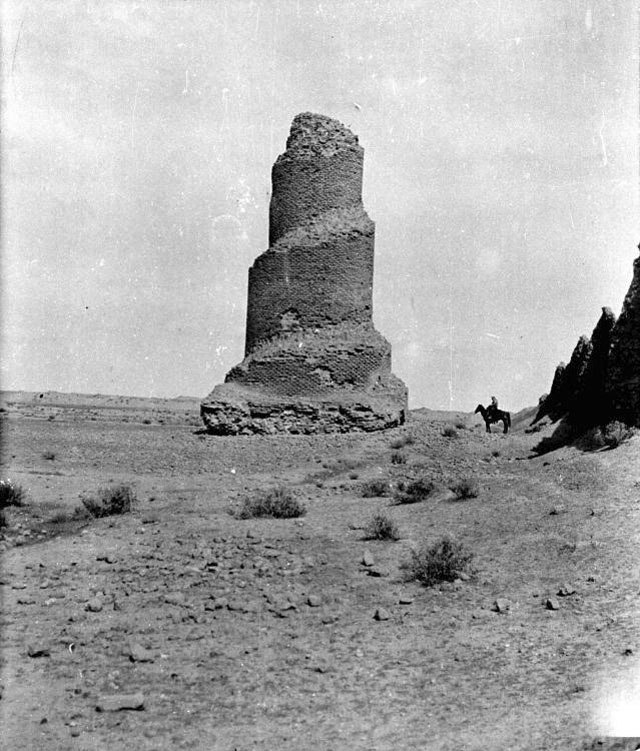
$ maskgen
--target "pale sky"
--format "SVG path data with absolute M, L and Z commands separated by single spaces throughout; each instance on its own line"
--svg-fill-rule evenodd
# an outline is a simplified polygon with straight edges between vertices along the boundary
M 78 1 L 6 0 L 3 4 L 2 169 L 2 388 L 157 396 L 206 395 L 243 356 L 248 267 L 267 247 L 271 165 L 284 148 L 292 118 L 302 110 L 338 118 L 357 134 L 365 151 L 364 206 L 376 225 L 374 324 L 392 342 L 394 370 L 409 386 L 410 407 L 470 410 L 494 394 L 512 411 L 533 404 L 549 389 L 556 363 L 568 359 L 580 334 L 590 334 L 604 304 L 618 313 L 630 281 L 638 240 L 638 48 L 636 4 L 629 0 L 215 0 Z

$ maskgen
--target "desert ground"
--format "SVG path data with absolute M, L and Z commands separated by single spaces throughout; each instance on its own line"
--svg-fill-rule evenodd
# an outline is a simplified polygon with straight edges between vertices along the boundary
M 640 693 L 639 631 L 640 435 L 611 450 L 567 447 L 537 457 L 532 449 L 553 427 L 527 433 L 534 409 L 515 415 L 511 434 L 486 433 L 481 419 L 470 414 L 412 410 L 406 426 L 383 433 L 321 436 L 215 437 L 202 433 L 197 399 L 155 400 L 5 391 L 2 400 L 2 476 L 26 490 L 25 505 L 7 508 L 2 538 L 2 746 L 8 749 L 188 749 L 441 750 L 636 748 L 636 741 L 604 739 L 607 734 L 640 735 L 629 705 Z M 408 579 L 404 564 L 415 550 L 448 534 L 474 555 L 470 569 L 456 580 L 429 587 Z M 286 487 L 307 511 L 293 519 L 237 518 L 243 500 L 273 487 Z M 130 484 L 137 498 L 130 513 L 100 518 L 73 516 L 81 497 L 117 483 Z M 395 504 L 393 489 L 419 478 L 433 482 L 437 490 L 418 503 Z M 397 541 L 365 540 L 367 523 L 379 512 L 396 522 L 401 534 Z M 469 477 L 478 483 L 477 496 L 459 500 L 449 489 Z M 364 498 L 367 482 L 384 479 L 390 495 Z M 113 710 L 124 695 L 134 695 L 140 708 Z

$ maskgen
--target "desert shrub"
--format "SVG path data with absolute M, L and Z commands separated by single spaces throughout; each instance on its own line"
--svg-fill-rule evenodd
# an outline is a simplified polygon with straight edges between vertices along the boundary
M 350 478 L 348 479 L 354 480 L 358 479 L 359 475 L 357 472 L 350 472 L 348 476 Z
M 468 478 L 463 478 L 453 484 L 450 488 L 455 494 L 458 500 L 473 498 L 477 497 L 479 493 L 479 481 L 475 478 L 470 477 Z
M 624 442 L 628 440 L 633 436 L 635 431 L 624 423 L 617 421 L 613 421 L 605 426 L 602 430 L 605 445 L 611 448 L 616 448 Z
M 401 452 L 397 451 L 392 453 L 391 458 L 391 463 L 397 465 L 406 464 L 407 460 L 406 455 Z
M 400 483 L 393 496 L 395 504 L 408 504 L 421 502 L 427 498 L 435 489 L 435 484 L 429 480 L 421 479 L 406 483 Z
M 466 429 L 467 427 L 466 421 L 461 418 L 458 418 L 455 422 L 454 424 L 455 428 L 462 430 Z
M 54 452 L 50 451 L 45 451 L 42 456 L 43 456 L 43 459 L 51 461 L 55 460 L 56 455 Z
M 263 491 L 253 497 L 243 499 L 242 505 L 236 514 L 237 518 L 244 519 L 264 517 L 281 518 L 293 518 L 301 516 L 307 512 L 305 506 L 292 495 L 291 491 L 286 488 L 281 487 Z
M 442 433 L 442 437 L 454 438 L 458 436 L 457 428 L 452 425 L 448 425 L 443 428 Z
M 12 506 L 23 506 L 24 504 L 26 495 L 24 489 L 19 485 L 8 479 L 4 480 L 0 480 L 0 510 Z
M 415 443 L 415 438 L 411 435 L 407 434 L 399 437 L 391 442 L 390 447 L 393 449 L 400 449 L 406 446 L 411 445 Z
M 123 484 L 113 486 L 99 489 L 96 495 L 81 495 L 81 500 L 83 505 L 90 515 L 97 518 L 127 513 L 131 511 L 132 505 L 136 500 L 134 491 L 129 485 Z
M 394 521 L 384 514 L 377 514 L 364 526 L 364 535 L 365 539 L 386 540 L 391 540 L 396 541 L 400 537 L 397 525 Z
M 362 484 L 361 489 L 362 496 L 366 498 L 381 497 L 388 495 L 390 490 L 390 486 L 388 481 L 383 479 L 373 479 L 375 480 L 370 480 Z
M 418 550 L 411 551 L 411 558 L 401 565 L 406 572 L 407 580 L 418 581 L 426 586 L 431 586 L 444 581 L 453 581 L 462 573 L 466 572 L 469 568 L 473 555 L 465 550 L 463 544 L 446 536 L 431 545 L 426 544 Z
M 87 509 L 83 506 L 77 506 L 71 512 L 67 511 L 61 511 L 53 515 L 48 521 L 51 524 L 59 525 L 71 522 L 75 522 L 89 518 L 91 515 Z
M 494 458 L 498 458 L 501 454 L 500 450 L 495 449 L 495 450 L 492 451 L 491 454 Z

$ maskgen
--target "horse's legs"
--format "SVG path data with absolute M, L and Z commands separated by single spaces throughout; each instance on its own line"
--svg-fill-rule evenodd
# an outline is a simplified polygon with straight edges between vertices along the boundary
M 486 427 L 486 431 L 487 433 L 491 433 L 490 424 L 489 420 L 485 421 Z
M 503 426 L 504 428 L 503 433 L 506 434 L 508 433 L 508 423 L 506 418 L 504 419 L 503 420 Z

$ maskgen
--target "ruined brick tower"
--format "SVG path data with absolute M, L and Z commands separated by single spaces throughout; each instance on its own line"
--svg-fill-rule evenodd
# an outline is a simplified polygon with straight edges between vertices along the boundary
M 356 136 L 339 122 L 321 115 L 303 112 L 293 120 L 286 150 L 273 165 L 269 249 L 257 258 L 249 272 L 245 358 L 201 404 L 201 414 L 208 431 L 215 434 L 322 433 L 380 430 L 403 423 L 407 407 L 407 388 L 391 371 L 391 346 L 372 326 L 372 294 L 375 228 L 362 206 L 363 151 Z

